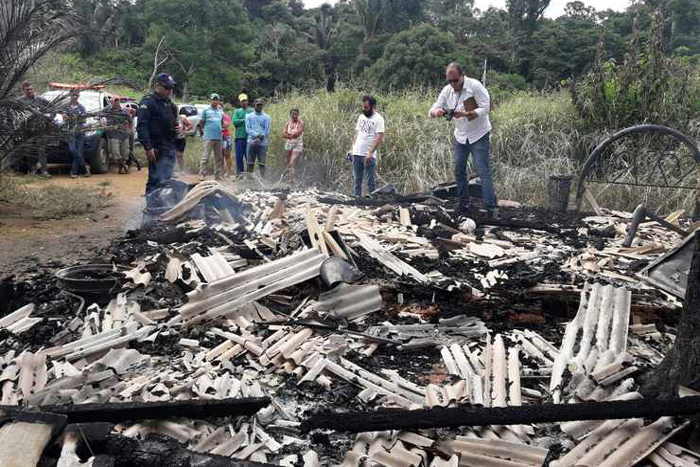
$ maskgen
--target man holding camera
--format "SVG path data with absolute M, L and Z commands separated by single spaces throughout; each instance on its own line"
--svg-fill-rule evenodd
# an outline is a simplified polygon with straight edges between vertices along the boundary
M 489 160 L 490 132 L 492 128 L 488 115 L 490 108 L 490 99 L 488 91 L 478 80 L 466 77 L 458 63 L 451 63 L 446 69 L 446 77 L 449 84 L 444 87 L 429 113 L 432 118 L 444 117 L 454 122 L 455 128 L 454 159 L 455 165 L 454 169 L 459 201 L 458 213 L 466 213 L 469 208 L 467 165 L 469 154 L 473 155 L 476 168 L 481 181 L 484 201 L 489 217 L 497 217 L 497 209 L 495 192 Z

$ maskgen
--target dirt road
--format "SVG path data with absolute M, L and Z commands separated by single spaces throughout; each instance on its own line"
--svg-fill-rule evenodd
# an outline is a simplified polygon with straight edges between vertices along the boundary
M 65 168 L 51 167 L 53 178 L 49 181 L 32 184 L 32 188 L 38 189 L 51 184 L 69 186 L 79 186 L 101 190 L 111 194 L 111 205 L 103 210 L 84 216 L 64 218 L 57 220 L 40 220 L 28 218 L 23 208 L 10 204 L 0 206 L 0 276 L 31 271 L 38 263 L 43 265 L 54 262 L 64 265 L 70 265 L 77 261 L 94 257 L 95 252 L 130 229 L 137 228 L 140 224 L 145 203 L 144 193 L 148 170 L 134 171 L 128 175 L 120 175 L 115 172 L 103 175 L 94 175 L 89 178 L 71 179 L 67 174 Z M 193 176 L 181 177 L 183 181 L 192 182 L 197 179 Z

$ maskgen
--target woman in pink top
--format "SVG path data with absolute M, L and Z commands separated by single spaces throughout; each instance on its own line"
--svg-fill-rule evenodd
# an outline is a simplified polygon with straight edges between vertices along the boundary
M 232 148 L 231 131 L 230 126 L 232 121 L 231 118 L 222 107 L 223 112 L 222 125 L 222 142 L 223 164 L 223 176 L 229 176 L 231 172 L 232 157 L 231 156 Z
M 286 140 L 285 146 L 287 163 L 290 181 L 294 181 L 295 177 L 295 167 L 303 151 L 303 122 L 299 117 L 299 110 L 295 108 L 290 111 L 290 119 L 286 123 L 282 135 Z

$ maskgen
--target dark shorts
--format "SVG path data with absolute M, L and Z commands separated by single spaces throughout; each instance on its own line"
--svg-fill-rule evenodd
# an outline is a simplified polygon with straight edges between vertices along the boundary
M 179 152 L 184 152 L 186 147 L 186 138 L 181 138 L 183 139 L 174 139 L 174 146 L 176 151 Z
M 229 151 L 232 149 L 232 145 L 231 136 L 222 136 L 222 150 L 225 151 Z

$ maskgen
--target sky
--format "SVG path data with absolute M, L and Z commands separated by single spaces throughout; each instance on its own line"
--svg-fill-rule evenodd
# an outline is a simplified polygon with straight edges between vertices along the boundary
M 612 9 L 618 11 L 622 11 L 630 5 L 630 0 L 582 0 L 587 5 L 592 6 L 598 10 Z M 546 17 L 555 18 L 563 14 L 565 5 L 570 0 L 552 0 L 550 5 L 545 12 Z M 486 10 L 491 6 L 504 9 L 506 0 L 475 0 L 476 7 L 482 10 Z M 317 7 L 323 3 L 335 3 L 335 0 L 304 0 L 306 7 L 309 8 Z

